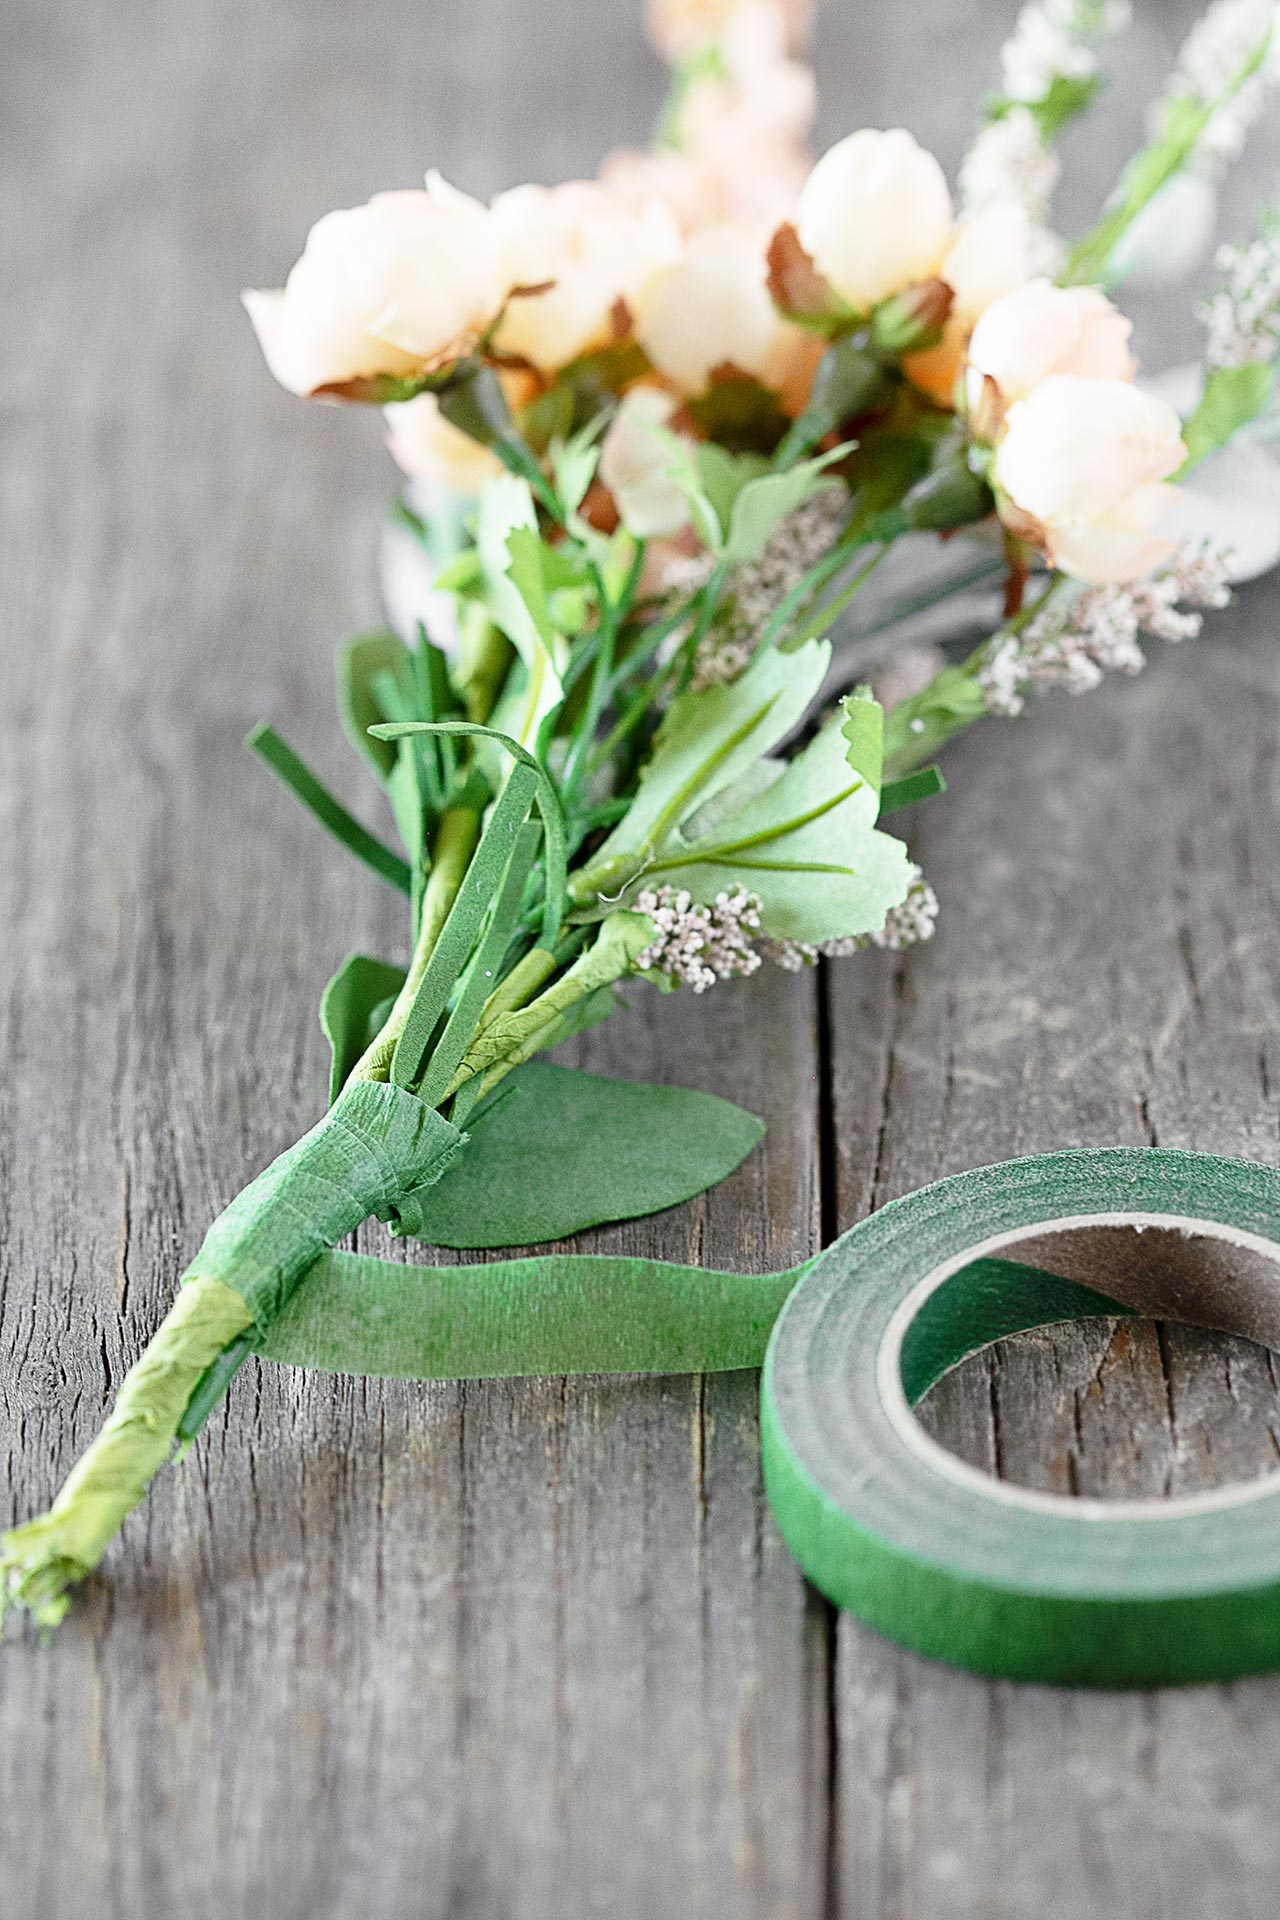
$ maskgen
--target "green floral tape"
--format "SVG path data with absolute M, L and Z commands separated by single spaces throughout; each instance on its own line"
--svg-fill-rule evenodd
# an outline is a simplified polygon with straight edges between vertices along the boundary
M 1001 1483 L 947 1455 L 914 1420 L 909 1403 L 959 1359 L 1005 1331 L 1063 1318 L 1062 1281 L 1092 1284 L 1127 1308 L 1229 1329 L 1276 1344 L 1280 1335 L 1280 1174 L 1250 1163 L 1172 1152 L 1117 1150 L 1026 1159 L 950 1178 L 884 1208 L 834 1245 L 790 1298 L 773 1333 L 762 1383 L 764 1468 L 769 1498 L 786 1540 L 816 1586 L 877 1629 L 920 1651 L 989 1675 L 1062 1684 L 1130 1686 L 1222 1680 L 1280 1665 L 1280 1475 L 1178 1500 L 1106 1502 L 1040 1494 Z M 992 1286 L 989 1264 L 996 1258 L 1023 1264 L 1012 1287 Z
M 545 1373 L 709 1371 L 763 1364 L 762 1435 L 766 1488 L 782 1534 L 816 1586 L 883 1633 L 919 1651 L 987 1674 L 1059 1683 L 1119 1686 L 1223 1679 L 1280 1665 L 1280 1476 L 1172 1501 L 1102 1502 L 1045 1495 L 1000 1483 L 954 1458 L 927 1436 L 910 1409 L 938 1378 L 972 1351 L 1017 1330 L 1097 1313 L 1139 1311 L 1229 1329 L 1280 1347 L 1280 1173 L 1249 1163 L 1174 1152 L 1113 1150 L 1031 1158 L 956 1176 L 888 1205 L 811 1262 L 782 1275 L 735 1276 L 641 1260 L 555 1255 L 461 1268 L 425 1269 L 344 1254 L 325 1254 L 254 1345 L 262 1356 L 293 1364 L 413 1378 L 458 1378 Z

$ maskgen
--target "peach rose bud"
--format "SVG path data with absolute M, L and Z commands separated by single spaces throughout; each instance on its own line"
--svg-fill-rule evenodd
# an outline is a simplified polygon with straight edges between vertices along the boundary
M 938 161 L 901 128 L 889 131 L 861 130 L 840 141 L 817 162 L 801 193 L 796 224 L 801 244 L 821 274 L 852 307 L 863 311 L 906 287 L 937 276 L 952 239 L 952 206 L 947 182 Z
M 606 345 L 626 325 L 629 312 L 644 293 L 654 274 L 678 256 L 681 234 L 673 213 L 655 198 L 629 205 L 622 196 L 597 183 L 572 182 L 553 188 L 527 184 L 503 193 L 493 201 L 493 214 L 502 244 L 504 284 L 513 291 L 494 341 L 498 349 L 551 375 L 587 351 Z
M 247 290 L 242 297 L 272 373 L 284 388 L 303 396 L 364 397 L 347 389 L 380 376 L 411 377 L 436 369 L 468 351 L 499 311 L 502 292 L 497 237 L 488 210 L 432 174 L 425 189 L 380 193 L 362 207 L 331 212 L 314 225 L 282 291 Z
M 627 392 L 605 436 L 599 466 L 599 476 L 612 495 L 623 526 L 637 539 L 670 538 L 688 523 L 688 505 L 684 493 L 666 476 L 672 456 L 653 429 L 668 429 L 678 404 L 673 396 L 659 387 L 639 385 Z
M 1176 488 L 1164 484 L 1186 461 L 1179 416 L 1168 404 L 1117 378 L 1052 375 L 1011 407 L 995 459 L 994 478 L 1018 519 L 1038 524 L 1050 562 L 1074 577 L 1094 584 L 1125 584 L 1141 577 L 1170 556 L 1174 545 L 1155 531 L 1179 496 Z
M 767 265 L 763 251 L 752 236 L 735 226 L 706 227 L 690 237 L 679 259 L 654 277 L 637 307 L 635 333 L 655 368 L 688 396 L 704 393 L 715 370 L 728 367 L 761 379 L 769 368 L 781 322 L 767 288 Z
M 497 455 L 444 418 L 435 394 L 423 393 L 405 402 L 387 405 L 383 410 L 388 429 L 387 444 L 398 465 L 411 478 L 467 498 L 477 497 L 486 481 L 503 470 Z
M 1131 382 L 1136 369 L 1128 344 L 1133 325 L 1096 287 L 1057 287 L 1045 279 L 1037 279 L 991 304 L 976 323 L 968 348 L 968 404 L 976 406 L 985 379 L 993 381 L 1006 407 L 1028 395 L 1039 383 L 1057 374 Z
M 937 345 L 906 357 L 903 367 L 911 380 L 942 405 L 952 405 L 969 338 L 980 317 L 996 302 L 1030 281 L 1032 270 L 1032 227 L 1025 209 L 1016 202 L 995 202 L 959 225 L 938 276 L 951 289 L 953 301 L 942 339 Z

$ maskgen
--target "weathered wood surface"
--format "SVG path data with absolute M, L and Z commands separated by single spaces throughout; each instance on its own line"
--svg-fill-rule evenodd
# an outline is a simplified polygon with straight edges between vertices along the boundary
M 18 1639 L 0 1653 L 0 1901 L 7 1920 L 90 1920 L 179 1911 L 197 1920 L 752 1916 L 752 1920 L 1271 1916 L 1280 1850 L 1280 1682 L 1115 1698 L 989 1685 L 899 1653 L 808 1593 L 762 1506 L 753 1379 L 555 1382 L 448 1389 L 249 1371 L 186 1467 L 159 1488 L 51 1647 Z M 373 544 L 389 476 L 373 423 L 297 406 L 270 386 L 233 298 L 239 284 L 279 277 L 312 217 L 438 164 L 471 189 L 592 169 L 604 141 L 641 138 L 661 88 L 631 0 L 460 5 L 10 0 L 5 31 L 0 510 L 5 685 L 0 762 L 0 1433 L 14 1518 L 42 1502 L 93 1429 L 212 1211 L 314 1116 L 324 1078 L 314 996 L 349 947 L 395 948 L 397 915 L 239 754 L 239 736 L 260 715 L 279 718 L 347 794 L 368 801 L 331 722 L 327 659 L 342 632 L 374 616 Z M 775 975 L 705 1002 L 652 1004 L 592 1036 L 582 1056 L 600 1067 L 716 1088 L 767 1115 L 767 1146 L 721 1193 L 593 1243 L 748 1267 L 786 1263 L 873 1205 L 942 1173 L 1011 1153 L 1085 1142 L 1155 1141 L 1277 1158 L 1276 588 L 1250 588 L 1204 643 L 1159 657 L 1142 680 L 969 739 L 950 757 L 951 794 L 913 829 L 945 909 L 933 948 L 847 964 L 824 983 Z M 1170 1331 L 1085 1329 L 1015 1341 L 939 1388 L 929 1417 L 965 1453 L 1017 1478 L 1086 1490 L 1179 1488 L 1273 1464 L 1280 1404 L 1271 1362 L 1248 1347 Z M 954 163 L 1007 13 L 989 0 L 870 11 L 829 1 L 819 47 L 827 133 L 907 119 Z M 1081 207 L 1099 197 L 1190 6 L 1146 3 L 1113 118 L 1075 142 Z M 1192 344 L 1189 324 L 1151 310 L 1143 341 L 1153 361 Z M 1238 216 L 1275 170 L 1272 132 L 1230 196 Z

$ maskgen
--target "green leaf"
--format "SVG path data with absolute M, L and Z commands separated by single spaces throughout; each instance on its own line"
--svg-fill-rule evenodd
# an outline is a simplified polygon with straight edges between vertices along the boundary
M 807 404 L 802 414 L 791 424 L 775 450 L 773 466 L 783 471 L 831 432 L 881 406 L 892 397 L 893 382 L 883 359 L 867 350 L 863 339 L 852 336 L 835 341 L 825 352 L 816 369 Z
M 430 1109 L 440 1105 L 473 1035 L 483 1007 L 500 980 L 503 963 L 519 924 L 526 886 L 536 858 L 540 834 L 537 824 L 527 820 L 515 839 L 506 868 L 494 895 L 483 931 L 463 976 L 440 1038 L 433 1046 L 418 1089 L 419 1098 Z
M 762 1139 L 765 1127 L 756 1117 L 715 1096 L 681 1089 L 620 1082 L 538 1061 L 520 1068 L 501 1084 L 496 1098 L 469 1123 L 468 1146 L 441 1180 L 422 1196 L 421 1238 L 431 1244 L 460 1249 L 527 1245 L 560 1238 L 608 1221 L 631 1219 L 672 1207 L 719 1183 Z
M 1238 366 L 1212 369 L 1207 375 L 1200 401 L 1183 427 L 1183 438 L 1188 450 L 1188 457 L 1182 471 L 1186 472 L 1210 454 L 1228 445 L 1238 432 L 1258 418 L 1269 405 L 1276 382 L 1276 368 L 1273 362 L 1253 362 Z
M 418 1078 L 432 1035 L 479 940 L 535 799 L 536 781 L 528 767 L 517 764 L 491 813 L 480 841 L 437 940 L 391 1060 L 391 1078 L 397 1085 L 411 1089 Z
M 753 378 L 736 377 L 713 382 L 704 395 L 685 401 L 686 410 L 705 439 L 733 452 L 768 453 L 787 430 L 788 423 L 775 393 Z
M 829 722 L 806 749 L 790 762 L 780 777 L 732 816 L 720 819 L 712 836 L 691 843 L 675 836 L 628 892 L 659 882 L 687 890 L 706 905 L 721 892 L 739 885 L 760 896 L 762 930 L 773 938 L 814 944 L 879 930 L 889 910 L 905 898 L 911 878 L 906 846 L 875 828 L 880 798 L 870 781 L 850 767 L 844 729 L 838 720 Z
M 734 566 L 757 560 L 778 525 L 827 483 L 822 478 L 825 468 L 847 456 L 851 448 L 845 444 L 811 460 L 800 462 L 784 471 L 764 474 L 746 482 L 733 500 L 723 558 Z
M 433 585 L 435 590 L 462 596 L 472 596 L 482 588 L 484 579 L 483 567 L 478 550 L 473 547 L 468 547 L 459 552 L 436 576 Z
M 357 953 L 350 955 L 326 985 L 320 1003 L 319 1020 L 332 1051 L 329 1098 L 332 1104 L 352 1071 L 378 1030 L 377 1016 L 400 989 L 406 976 L 403 969 L 369 956 Z
M 865 779 L 878 793 L 882 782 L 883 760 L 884 716 L 882 709 L 866 688 L 859 688 L 841 704 L 844 716 L 841 732 L 846 744 L 846 758 L 848 765 Z
M 338 708 L 345 732 L 359 753 L 371 766 L 380 781 L 386 783 L 396 763 L 397 749 L 370 736 L 369 729 L 378 722 L 396 717 L 384 711 L 373 687 L 379 675 L 396 675 L 409 664 L 408 648 L 392 631 L 380 631 L 357 637 L 339 650 L 337 658 Z
M 536 797 L 546 839 L 545 871 L 547 888 L 540 944 L 553 948 L 560 930 L 567 879 L 567 831 L 558 792 L 543 764 L 511 737 L 495 729 L 467 721 L 393 723 L 378 727 L 378 736 L 385 739 L 403 738 L 417 734 L 480 737 L 496 742 L 533 773 L 536 780 Z
M 880 814 L 882 818 L 946 791 L 946 782 L 939 769 L 931 764 L 900 779 L 885 784 L 882 788 Z
M 720 527 L 728 531 L 735 503 L 748 484 L 769 472 L 769 461 L 754 453 L 733 453 L 713 442 L 704 442 L 695 447 L 694 458 L 704 491 L 714 510 Z
M 600 455 L 599 442 L 608 421 L 608 415 L 600 414 L 578 433 L 554 446 L 552 452 L 552 469 L 557 494 L 569 515 L 576 513 L 594 478 Z
M 679 695 L 664 718 L 632 807 L 596 857 L 599 862 L 656 848 L 696 809 L 745 774 L 798 724 L 825 677 L 831 651 L 825 642 L 815 641 L 787 656 L 764 650 L 737 681 Z
M 720 554 L 724 537 L 724 529 L 714 504 L 706 491 L 702 474 L 687 445 L 676 436 L 651 422 L 645 429 L 668 453 L 668 464 L 661 475 L 681 491 L 687 502 L 693 527 L 702 543 L 714 554 Z
M 356 857 L 399 891 L 409 896 L 412 891 L 411 868 L 391 849 L 361 825 L 272 727 L 262 723 L 247 736 L 246 745 L 263 759 L 309 811 Z
M 490 479 L 481 495 L 476 539 L 485 575 L 487 601 L 494 618 L 519 651 L 528 675 L 518 718 L 512 728 L 525 747 L 536 743 L 543 721 L 558 709 L 563 699 L 562 671 L 567 650 L 551 618 L 543 569 L 544 544 L 537 530 L 537 513 L 528 483 L 507 474 Z
M 482 367 L 471 377 L 454 385 L 440 397 L 439 407 L 442 416 L 454 427 L 482 445 L 490 447 L 513 436 L 514 425 L 503 389 L 495 373 L 489 367 Z

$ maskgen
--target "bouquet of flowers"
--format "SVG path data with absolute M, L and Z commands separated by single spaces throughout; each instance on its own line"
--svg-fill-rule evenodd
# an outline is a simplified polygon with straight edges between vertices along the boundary
M 341 716 L 391 805 L 398 850 L 354 819 L 270 726 L 250 743 L 346 848 L 407 899 L 409 964 L 354 954 L 324 990 L 320 1015 L 334 1054 L 329 1111 L 234 1200 L 209 1230 L 162 1325 L 122 1384 L 113 1412 L 44 1515 L 3 1537 L 0 1596 L 53 1626 L 159 1468 L 187 1443 L 282 1314 L 305 1315 L 309 1281 L 341 1239 L 370 1216 L 439 1247 L 523 1246 L 674 1204 L 722 1179 L 758 1141 L 758 1121 L 707 1095 L 613 1083 L 536 1058 L 611 1011 L 628 985 L 668 992 L 931 937 L 937 900 L 886 818 L 945 789 L 934 756 L 957 731 L 1054 686 L 1078 693 L 1142 665 L 1144 636 L 1183 640 L 1226 595 L 1225 556 L 1166 534 L 1178 479 L 1267 413 L 1280 345 L 1280 229 L 1272 216 L 1223 262 L 1197 394 L 1186 418 L 1136 383 L 1128 320 L 1110 298 L 1160 202 L 1237 152 L 1280 69 L 1280 19 L 1273 0 L 1217 0 L 1187 43 L 1135 156 L 1092 230 L 1066 243 L 1049 226 L 1058 134 L 1100 91 L 1103 47 L 1126 13 L 1119 0 L 1037 0 L 1022 11 L 954 195 L 937 161 L 904 130 L 853 132 L 809 164 L 813 78 L 795 57 L 808 23 L 797 0 L 653 0 L 652 28 L 675 73 L 653 151 L 612 155 L 597 182 L 519 186 L 483 206 L 439 177 L 320 219 L 282 290 L 244 295 L 270 369 L 294 394 L 383 409 L 391 449 L 407 476 L 389 588 L 403 629 L 359 637 L 339 660 Z M 926 600 L 999 576 L 1004 611 L 977 647 L 895 661 L 876 684 L 840 692 L 840 623 L 886 556 L 949 538 L 964 530 L 964 565 L 930 577 Z

